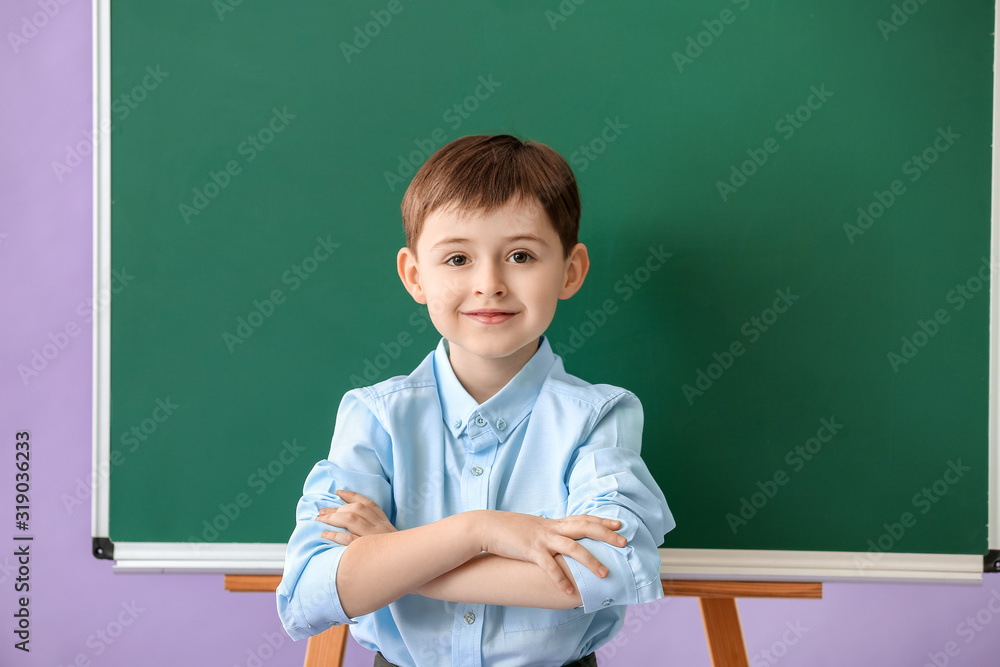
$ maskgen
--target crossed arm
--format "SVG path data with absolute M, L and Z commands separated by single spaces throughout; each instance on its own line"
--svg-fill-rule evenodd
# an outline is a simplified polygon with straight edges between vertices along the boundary
M 582 598 L 563 555 L 571 557 L 602 578 L 609 572 L 577 539 L 588 537 L 620 547 L 625 545 L 625 538 L 614 531 L 621 526 L 618 521 L 590 515 L 576 515 L 558 519 L 546 519 L 532 515 L 491 510 L 478 510 L 457 514 L 424 526 L 398 532 L 377 504 L 360 494 L 342 489 L 336 493 L 348 503 L 340 507 L 322 508 L 316 520 L 349 532 L 325 531 L 322 538 L 351 547 L 345 550 L 338 569 L 336 584 L 344 611 L 350 618 L 372 612 L 411 592 L 439 600 L 559 609 L 582 605 Z

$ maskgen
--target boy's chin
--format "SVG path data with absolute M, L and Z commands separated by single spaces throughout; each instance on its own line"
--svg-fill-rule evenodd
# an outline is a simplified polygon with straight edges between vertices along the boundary
M 485 335 L 477 340 L 467 341 L 467 345 L 460 340 L 449 339 L 452 349 L 456 346 L 461 346 L 466 353 L 485 359 L 499 359 L 513 356 L 526 347 L 533 352 L 538 348 L 538 339 L 533 339 L 524 343 L 509 340 L 495 341 L 484 340 Z

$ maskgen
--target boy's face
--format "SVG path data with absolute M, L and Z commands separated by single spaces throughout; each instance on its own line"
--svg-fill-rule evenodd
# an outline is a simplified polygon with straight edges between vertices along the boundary
M 552 321 L 558 300 L 570 298 L 581 286 L 589 266 L 586 247 L 579 242 L 564 261 L 561 241 L 540 204 L 534 200 L 527 203 L 512 202 L 488 215 L 438 209 L 426 218 L 417 245 L 417 256 L 404 246 L 397 255 L 398 272 L 408 291 L 418 303 L 427 304 L 430 317 L 438 332 L 449 341 L 452 363 L 469 364 L 488 359 L 527 362 L 537 349 L 537 341 Z M 496 309 L 504 314 L 486 316 L 475 312 Z

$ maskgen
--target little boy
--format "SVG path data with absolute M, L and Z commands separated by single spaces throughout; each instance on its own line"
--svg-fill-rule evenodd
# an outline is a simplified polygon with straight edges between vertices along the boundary
M 627 605 L 661 599 L 659 544 L 675 524 L 662 493 L 639 456 L 644 412 L 635 394 L 613 385 L 588 383 L 566 372 L 545 335 L 559 301 L 578 292 L 590 265 L 586 247 L 577 241 L 581 205 L 575 180 L 567 162 L 548 146 L 505 135 L 458 138 L 433 154 L 414 177 L 401 203 L 407 245 L 397 255 L 397 270 L 406 289 L 427 311 L 442 340 L 411 374 L 349 391 L 339 405 L 329 457 L 317 463 L 306 478 L 277 593 L 278 614 L 293 641 L 348 622 L 358 643 L 378 653 L 374 665 L 456 666 L 597 665 L 593 652 L 621 630 Z

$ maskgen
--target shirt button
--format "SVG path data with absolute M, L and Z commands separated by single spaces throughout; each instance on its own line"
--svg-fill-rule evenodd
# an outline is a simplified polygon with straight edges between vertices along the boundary
M 506 425 L 505 421 L 503 419 L 499 419 L 497 423 L 497 426 L 500 431 L 504 430 Z
M 484 472 L 482 468 L 478 466 L 471 468 L 472 475 L 479 476 Z
M 603 601 L 602 606 L 606 607 L 610 606 L 614 602 L 613 598 L 608 598 Z
M 481 416 L 477 416 L 475 420 L 475 423 L 479 426 L 484 426 L 486 423 L 483 417 Z
M 462 420 L 460 419 L 455 419 L 453 422 L 453 426 L 454 428 L 458 428 L 462 425 Z
M 475 621 L 475 616 L 473 612 L 467 612 L 464 616 L 466 623 L 472 625 Z

